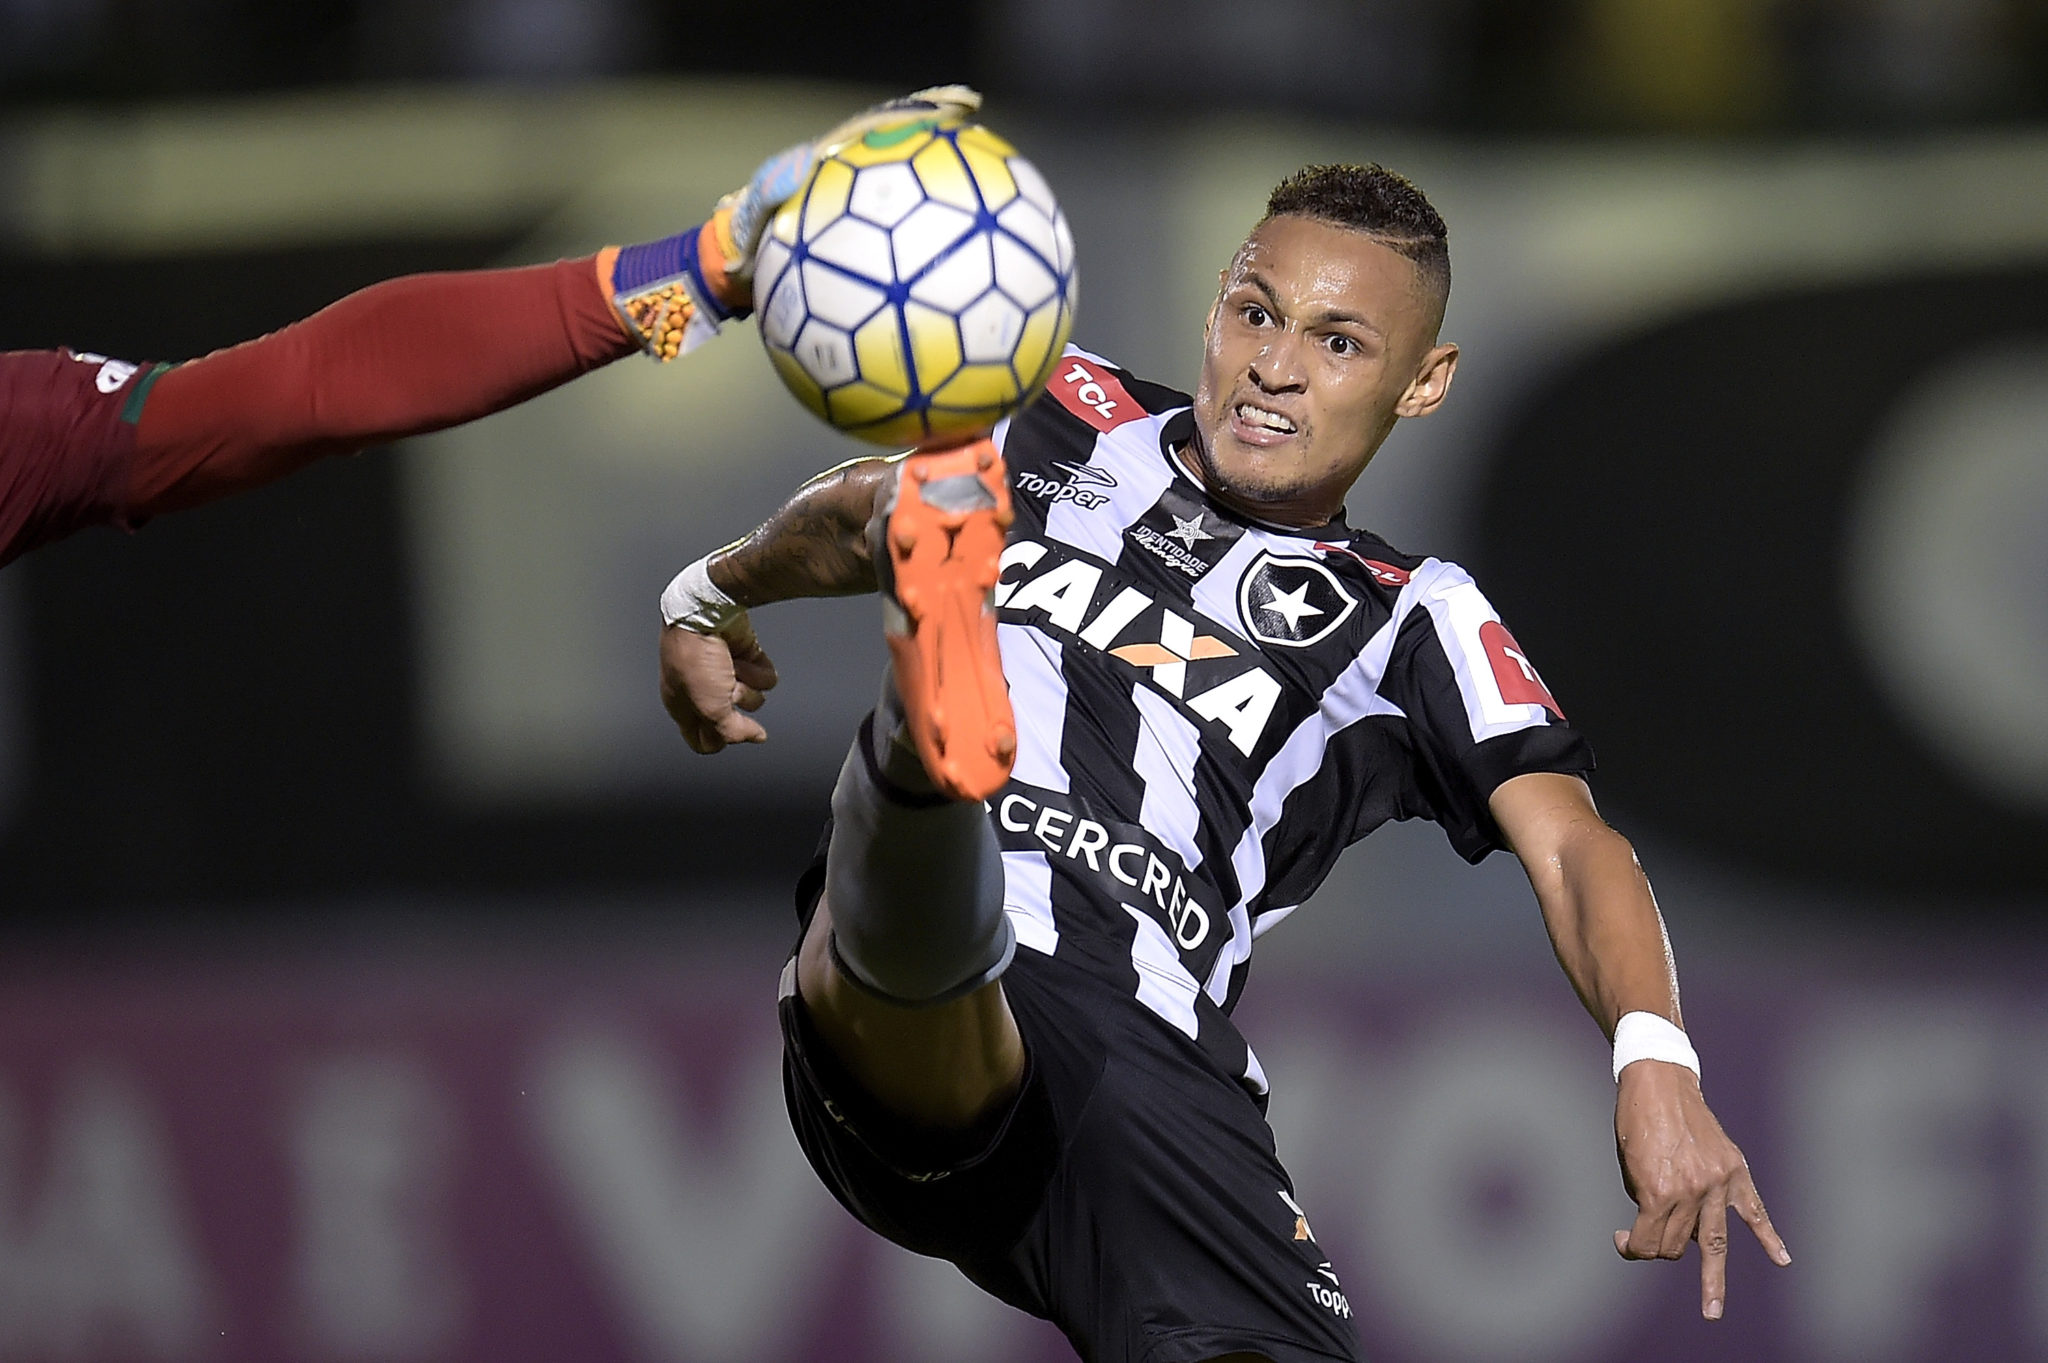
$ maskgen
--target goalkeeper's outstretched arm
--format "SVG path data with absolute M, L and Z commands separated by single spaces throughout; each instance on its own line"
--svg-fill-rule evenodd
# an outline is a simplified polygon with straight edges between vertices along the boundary
M 532 268 L 417 275 L 373 285 L 279 331 L 187 363 L 134 365 L 67 350 L 0 355 L 0 564 L 91 524 L 130 526 L 274 481 L 320 458 L 448 427 L 508 407 L 645 346 L 608 296 L 608 274 L 619 253 L 609 252 Z
M 124 526 L 266 484 L 323 457 L 445 428 L 509 407 L 637 350 L 671 361 L 750 309 L 753 255 L 768 216 L 801 187 L 822 148 L 872 127 L 937 109 L 976 107 L 980 97 L 962 87 L 945 87 L 875 106 L 824 135 L 771 157 L 701 225 L 658 241 L 533 268 L 420 275 L 374 285 L 280 331 L 188 363 L 136 365 L 69 351 L 0 353 L 0 563 L 95 523 Z
M 412 276 L 374 285 L 273 334 L 164 371 L 140 409 L 128 513 L 137 519 L 178 510 L 270 482 L 318 458 L 443 429 L 504 409 L 633 352 L 637 347 L 602 291 L 600 269 L 605 255 L 540 267 Z

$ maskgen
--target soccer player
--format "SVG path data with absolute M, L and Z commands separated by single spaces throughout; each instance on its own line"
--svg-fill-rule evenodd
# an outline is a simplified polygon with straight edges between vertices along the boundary
M 964 87 L 942 87 L 874 106 L 820 137 L 773 156 L 701 226 L 656 242 L 532 268 L 420 275 L 374 285 L 271 335 L 183 364 L 136 364 L 69 350 L 0 353 L 0 565 L 90 525 L 134 527 L 154 517 L 269 483 L 317 459 L 456 425 L 515 404 L 637 350 L 672 360 L 744 309 L 750 293 L 743 276 L 767 217 L 803 183 L 818 149 L 903 117 L 972 111 L 980 96 Z
M 1447 398 L 1459 351 L 1438 339 L 1450 282 L 1445 225 L 1415 186 L 1378 166 L 1316 166 L 1285 180 L 1222 277 L 1192 398 L 1070 349 L 1044 396 L 969 450 L 854 462 L 812 481 L 759 530 L 687 568 L 663 597 L 663 697 L 697 751 L 766 737 L 752 711 L 774 679 L 745 611 L 779 599 L 880 590 L 892 674 L 839 774 L 825 846 L 798 888 L 804 930 L 780 989 L 788 1102 L 801 1147 L 832 1192 L 864 1223 L 909 1249 L 949 1259 L 986 1291 L 1059 1325 L 1090 1363 L 1357 1359 L 1359 1346 L 1337 1275 L 1274 1152 L 1261 1064 L 1231 1021 L 1255 940 L 1309 898 L 1345 846 L 1389 819 L 1432 818 L 1470 861 L 1506 847 L 1524 864 L 1566 976 L 1614 1045 L 1620 1171 L 1640 1214 L 1614 1241 L 1623 1257 L 1675 1259 L 1698 1241 L 1704 1316 L 1722 1315 L 1731 1206 L 1780 1265 L 1790 1262 L 1739 1153 L 1703 1099 L 1662 920 L 1629 844 L 1598 816 L 1586 783 L 1593 755 L 1467 572 L 1447 560 L 1404 553 L 1345 520 L 1343 498 L 1397 421 L 1429 415 Z

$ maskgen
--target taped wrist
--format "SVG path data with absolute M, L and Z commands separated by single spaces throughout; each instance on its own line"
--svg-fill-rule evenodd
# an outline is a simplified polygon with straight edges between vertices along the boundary
M 665 588 L 660 599 L 660 610 L 664 626 L 685 628 L 700 634 L 721 634 L 746 622 L 746 611 L 709 578 L 708 555 L 686 566 Z
M 1003 872 L 1000 852 L 981 803 L 906 792 L 885 779 L 876 768 L 871 718 L 847 757 L 832 798 L 834 823 L 826 861 L 825 898 L 832 916 L 832 950 L 839 967 L 854 983 L 888 1002 L 911 1007 L 933 1006 L 965 995 L 1003 974 L 1015 952 L 1015 940 L 1003 908 Z
M 1697 1079 L 1700 1074 L 1700 1060 L 1686 1033 L 1667 1019 L 1649 1012 L 1635 1011 L 1621 1016 L 1614 1030 L 1612 1072 L 1617 1083 L 1625 1067 L 1639 1060 L 1651 1059 L 1680 1065 L 1692 1071 Z

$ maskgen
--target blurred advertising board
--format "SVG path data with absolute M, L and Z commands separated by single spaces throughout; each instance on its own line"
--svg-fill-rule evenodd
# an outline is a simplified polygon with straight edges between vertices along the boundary
M 0 1009 L 0 1360 L 584 1360 L 588 1363 L 906 1363 L 965 1359 L 1025 1363 L 1071 1358 L 1055 1331 L 982 1298 L 945 1266 L 895 1251 L 859 1228 L 816 1184 L 786 1131 L 771 1005 L 779 948 L 769 941 L 609 958 L 539 948 L 440 953 L 431 965 L 341 954 L 14 969 Z M 1623 1264 L 1608 1243 L 1630 1211 L 1613 1172 L 1604 1050 L 1556 977 L 1496 966 L 1436 975 L 1266 973 L 1245 1015 L 1277 1088 L 1273 1118 L 1321 1243 L 1334 1255 L 1373 1358 L 1384 1360 L 2019 1360 L 2048 1354 L 2048 1109 L 2040 1095 L 2048 1016 L 2035 989 L 2044 960 L 1964 963 L 1906 952 L 1856 971 L 1818 959 L 1745 981 L 1696 971 L 1688 1001 L 1716 1107 L 1744 1144 L 1797 1261 L 1774 1271 L 1737 1231 L 1727 1320 L 1697 1319 L 1697 1266 Z

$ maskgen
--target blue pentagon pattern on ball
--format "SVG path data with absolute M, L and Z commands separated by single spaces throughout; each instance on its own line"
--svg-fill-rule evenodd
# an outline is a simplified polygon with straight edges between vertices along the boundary
M 763 239 L 754 279 L 762 340 L 780 377 L 804 405 L 831 425 L 867 441 L 894 447 L 942 445 L 976 437 L 1035 395 L 1048 379 L 1071 330 L 1076 294 L 1074 244 L 1067 222 L 1044 178 L 1005 141 L 978 123 L 923 120 L 869 133 L 826 154 L 800 193 L 777 213 Z

